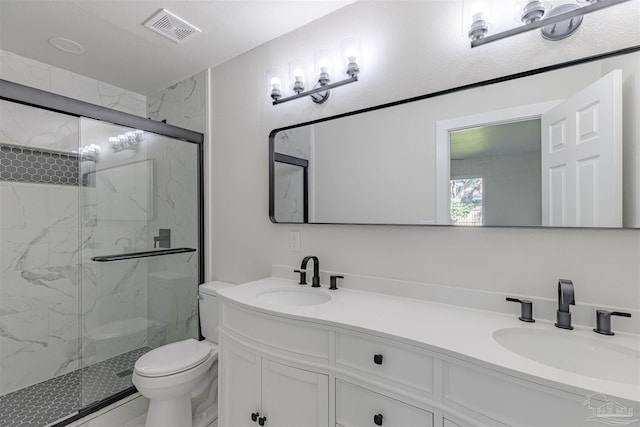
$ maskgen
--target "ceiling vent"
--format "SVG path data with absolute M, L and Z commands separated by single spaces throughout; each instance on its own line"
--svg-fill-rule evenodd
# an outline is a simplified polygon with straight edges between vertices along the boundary
M 181 44 L 201 32 L 201 30 L 170 12 L 164 9 L 161 9 L 143 23 L 144 26 L 161 35 L 177 43 Z

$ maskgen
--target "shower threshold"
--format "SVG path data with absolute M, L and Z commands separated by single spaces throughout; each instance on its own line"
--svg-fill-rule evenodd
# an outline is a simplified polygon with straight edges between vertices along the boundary
M 0 397 L 0 418 L 3 427 L 42 427 L 51 425 L 61 426 L 101 408 L 101 402 L 132 388 L 131 373 L 137 359 L 152 348 L 143 347 L 98 363 L 30 386 L 5 395 Z

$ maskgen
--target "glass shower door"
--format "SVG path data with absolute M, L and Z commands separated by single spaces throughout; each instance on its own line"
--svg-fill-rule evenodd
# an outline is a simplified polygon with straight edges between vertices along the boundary
M 78 184 L 78 159 L 79 121 L 76 117 L 2 100 L 0 104 L 0 425 L 7 427 L 28 425 L 43 426 L 77 412 L 80 406 L 79 353 L 79 331 Z
M 89 119 L 81 118 L 81 200 L 80 204 L 82 255 L 81 299 L 82 303 L 82 407 L 86 408 L 130 388 L 132 370 L 138 357 L 158 346 L 198 335 L 197 295 L 199 280 L 199 216 L 198 145 L 148 132 Z

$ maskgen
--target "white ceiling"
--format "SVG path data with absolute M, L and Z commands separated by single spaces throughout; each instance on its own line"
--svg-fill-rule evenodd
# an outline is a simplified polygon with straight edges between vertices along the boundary
M 236 0 L 225 1 L 211 0 L 192 1 L 188 0 L 0 0 L 0 49 L 37 60 L 142 94 L 147 95 L 208 68 L 225 62 L 268 41 L 291 31 L 350 3 L 355 0 L 331 0 L 327 1 L 299 0 L 294 1 Z M 143 22 L 162 7 L 201 29 L 202 33 L 180 45 L 170 41 L 142 26 Z M 62 37 L 74 40 L 86 47 L 86 53 L 79 55 L 69 54 L 53 48 L 47 41 L 53 37 Z

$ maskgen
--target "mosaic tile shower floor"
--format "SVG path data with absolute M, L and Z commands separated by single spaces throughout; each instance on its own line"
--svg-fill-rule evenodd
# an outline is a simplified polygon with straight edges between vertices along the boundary
M 152 349 L 149 347 L 143 347 L 70 373 L 18 390 L 0 397 L 0 426 L 5 427 L 42 427 L 77 413 L 82 398 L 82 408 L 109 397 L 132 386 L 131 375 L 136 360 L 145 353 Z

